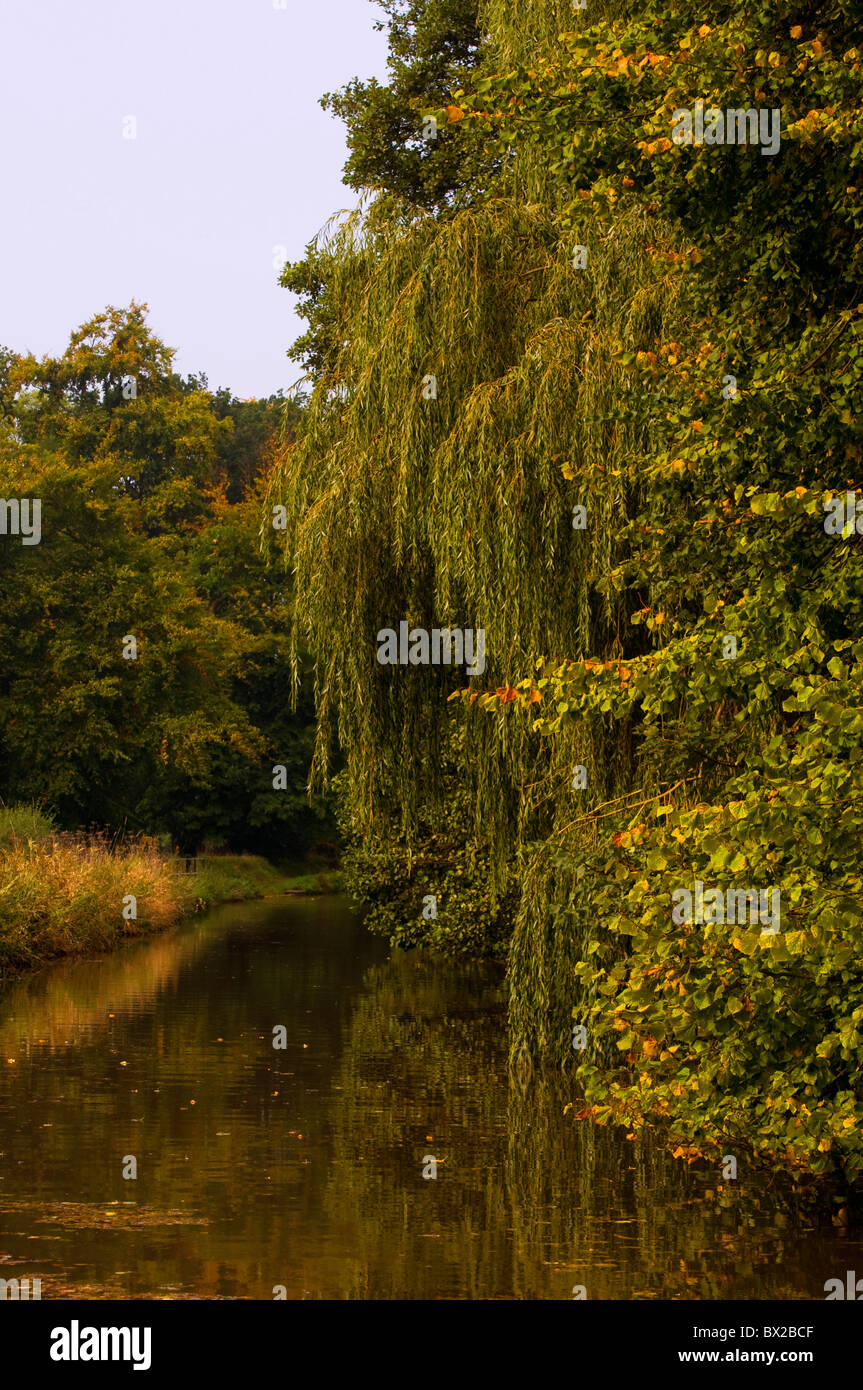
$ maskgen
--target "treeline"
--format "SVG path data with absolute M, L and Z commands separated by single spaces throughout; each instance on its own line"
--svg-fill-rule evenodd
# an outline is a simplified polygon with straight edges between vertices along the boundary
M 288 510 L 285 562 L 295 577 L 294 650 L 315 644 L 316 778 L 325 787 L 336 759 L 354 881 L 393 940 L 508 955 L 513 1059 L 571 1058 L 586 1097 L 577 1112 L 639 1128 L 663 1116 L 688 1154 L 721 1144 L 853 1180 L 863 1166 L 863 967 L 861 963 L 861 564 L 855 506 L 861 480 L 861 73 L 851 3 L 724 3 L 705 17 L 689 0 L 640 4 L 421 0 L 386 5 L 392 52 L 390 85 L 354 83 L 329 103 L 349 122 L 349 181 L 365 194 L 361 208 L 314 241 L 283 282 L 300 295 L 309 329 L 296 348 L 314 380 L 302 436 L 281 457 L 267 497 Z M 416 658 L 381 666 L 377 635 L 404 622 L 412 635 L 444 627 L 485 631 L 486 667 L 482 676 Z
M 107 310 L 75 330 L 62 357 L 40 359 L 5 348 L 0 354 L 0 675 L 0 802 L 38 804 L 60 829 L 162 835 L 189 853 L 203 846 L 293 859 L 330 832 L 321 803 L 310 807 L 306 790 L 313 715 L 308 701 L 292 713 L 286 637 L 291 605 L 290 586 L 278 563 L 279 534 L 262 523 L 262 494 L 277 448 L 297 430 L 303 403 L 280 396 L 248 401 L 209 390 L 205 376 L 181 378 L 172 368 L 173 352 L 153 334 L 141 304 Z M 273 765 L 283 765 L 282 786 L 274 787 Z

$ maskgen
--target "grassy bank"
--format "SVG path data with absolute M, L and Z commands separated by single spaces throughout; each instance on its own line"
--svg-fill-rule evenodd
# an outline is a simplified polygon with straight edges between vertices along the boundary
M 99 839 L 55 836 L 34 821 L 31 837 L 20 834 L 18 827 L 5 833 L 0 819 L 0 977 L 57 956 L 105 951 L 125 938 L 163 930 L 186 915 L 222 903 L 297 892 L 314 893 L 338 891 L 341 877 L 335 872 L 287 876 L 263 858 L 249 855 L 199 857 L 197 874 L 180 874 L 181 861 L 161 856 L 153 844 L 142 842 L 113 847 Z
M 198 873 L 185 881 L 198 887 L 194 895 L 201 907 L 208 907 L 218 902 L 233 901 L 284 894 L 331 894 L 342 890 L 342 873 L 337 870 L 314 872 L 287 871 L 258 856 L 246 855 L 220 855 L 198 857 Z

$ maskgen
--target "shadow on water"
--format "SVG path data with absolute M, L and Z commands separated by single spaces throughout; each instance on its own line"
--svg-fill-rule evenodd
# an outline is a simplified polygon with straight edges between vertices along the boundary
M 781 1181 L 764 1175 L 723 1182 L 717 1171 L 689 1168 L 661 1147 L 563 1116 L 573 1088 L 566 1075 L 511 1077 L 507 1071 L 503 982 L 499 968 L 389 952 L 339 899 L 293 900 L 226 907 L 200 921 L 94 961 L 64 962 L 27 977 L 0 994 L 0 1277 L 41 1277 L 43 1298 L 271 1298 L 279 1285 L 289 1298 L 570 1298 L 583 1285 L 589 1298 L 824 1298 L 824 1281 L 863 1265 L 863 1242 L 813 1218 Z M 273 1028 L 286 1028 L 286 1048 L 273 1049 Z M 437 1160 L 437 1178 L 422 1177 L 430 1156 Z M 122 1177 L 134 1157 L 137 1179 Z

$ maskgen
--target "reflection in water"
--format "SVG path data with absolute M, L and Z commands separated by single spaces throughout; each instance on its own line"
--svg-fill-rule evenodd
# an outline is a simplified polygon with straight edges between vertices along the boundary
M 268 1298 L 283 1284 L 289 1298 L 571 1298 L 574 1285 L 585 1285 L 588 1298 L 823 1298 L 824 1281 L 863 1264 L 862 1242 L 812 1217 L 770 1176 L 723 1182 L 716 1171 L 689 1169 L 661 1148 L 563 1116 L 573 1088 L 566 1075 L 508 1075 L 500 968 L 387 952 L 341 901 L 297 899 L 225 908 L 204 920 L 93 962 L 63 963 L 26 978 L 0 996 L 0 1275 L 41 1277 L 43 1297 Z M 274 1026 L 287 1029 L 286 1050 L 271 1046 Z M 427 1154 L 437 1158 L 437 1179 L 421 1176 Z M 128 1155 L 137 1158 L 137 1180 L 121 1176 Z

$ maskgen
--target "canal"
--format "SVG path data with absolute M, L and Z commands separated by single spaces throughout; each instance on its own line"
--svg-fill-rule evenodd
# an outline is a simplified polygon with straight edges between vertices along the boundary
M 42 1279 L 42 1298 L 565 1299 L 582 1289 L 588 1299 L 824 1298 L 824 1282 L 863 1267 L 863 1242 L 831 1219 L 815 1219 L 780 1174 L 749 1175 L 742 1159 L 736 1183 L 705 1163 L 689 1166 L 662 1146 L 572 1119 L 572 1082 L 566 1074 L 509 1076 L 506 1059 L 505 994 L 500 967 L 394 952 L 368 933 L 345 900 L 290 898 L 230 906 L 96 960 L 54 963 L 0 992 L 0 1277 Z

